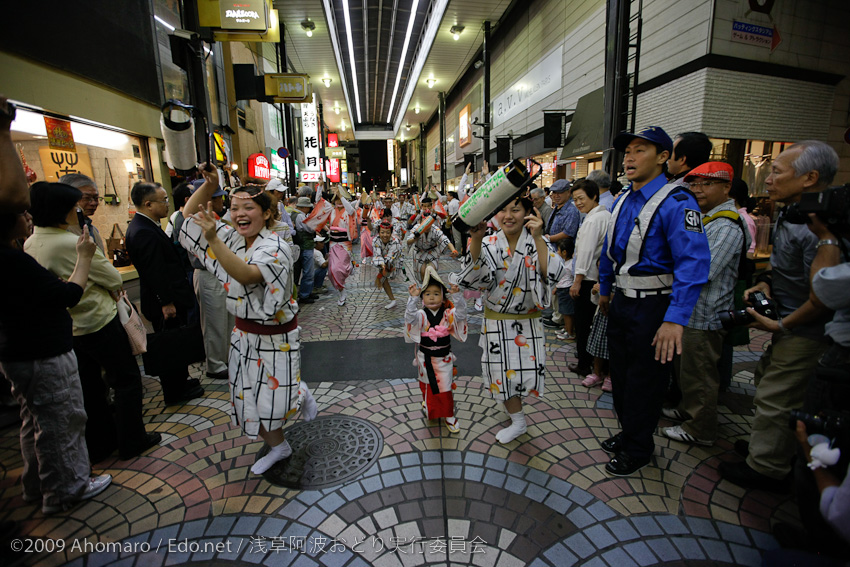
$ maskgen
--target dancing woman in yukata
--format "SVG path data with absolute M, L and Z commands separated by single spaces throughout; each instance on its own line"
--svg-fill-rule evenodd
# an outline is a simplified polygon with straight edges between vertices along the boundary
M 328 273 L 332 284 L 339 292 L 338 305 L 343 306 L 346 301 L 346 294 L 345 283 L 352 270 L 352 240 L 357 238 L 356 219 L 356 213 L 354 205 L 336 188 L 332 200 L 334 207 L 329 225 L 330 246 L 328 255 L 329 269 Z
M 453 258 L 457 257 L 458 253 L 454 246 L 440 228 L 440 223 L 432 213 L 433 197 L 425 196 L 421 202 L 422 210 L 416 226 L 412 228 L 407 237 L 406 243 L 411 248 L 413 260 L 413 277 L 417 283 L 422 283 L 426 268 L 431 265 L 436 271 L 438 267 L 438 260 L 443 251 L 448 248 Z
M 462 259 L 462 267 L 458 279 L 461 287 L 482 292 L 484 302 L 484 318 L 480 339 L 482 351 L 482 377 L 493 398 L 504 403 L 512 424 L 499 431 L 495 438 L 501 443 L 508 443 L 526 432 L 527 428 L 521 400 L 527 396 L 542 397 L 545 386 L 545 354 L 544 331 L 541 321 L 541 311 L 551 302 L 551 288 L 563 276 L 564 266 L 559 256 L 549 250 L 543 237 L 543 221 L 529 198 L 516 199 L 497 214 L 500 230 L 485 238 L 486 224 L 482 223 L 470 231 L 469 252 Z
M 206 182 L 190 198 L 184 210 L 197 211 L 184 222 L 179 238 L 181 245 L 200 259 L 208 270 L 220 280 L 227 292 L 226 307 L 235 317 L 235 327 L 232 331 L 228 365 L 233 421 L 253 440 L 259 435 L 270 447 L 269 453 L 256 461 L 251 470 L 260 475 L 293 452 L 284 436 L 282 426 L 300 410 L 305 421 L 313 420 L 317 412 L 316 402 L 300 375 L 300 328 L 297 323 L 298 304 L 292 297 L 292 254 L 289 245 L 270 229 L 278 213 L 262 186 L 249 185 L 236 189 L 232 195 L 231 214 L 232 227 L 215 220 L 208 202 L 218 183 L 218 171 L 203 164 L 200 168 Z

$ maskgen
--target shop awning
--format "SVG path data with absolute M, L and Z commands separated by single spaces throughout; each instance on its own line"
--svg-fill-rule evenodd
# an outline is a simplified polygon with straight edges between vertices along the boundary
M 603 114 L 604 110 L 603 97 L 603 87 L 579 98 L 573 118 L 570 125 L 566 143 L 559 158 L 563 160 L 570 159 L 587 153 L 606 150 L 603 146 Z

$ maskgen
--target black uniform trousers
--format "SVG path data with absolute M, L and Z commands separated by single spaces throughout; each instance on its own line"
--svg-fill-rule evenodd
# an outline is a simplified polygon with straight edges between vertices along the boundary
M 635 459 L 643 460 L 653 455 L 654 445 L 653 435 L 660 419 L 663 401 L 668 385 L 672 363 L 663 364 L 655 360 L 655 349 L 652 345 L 653 338 L 662 323 L 670 301 L 670 295 L 658 295 L 637 299 L 629 298 L 618 291 L 611 299 L 607 331 L 614 406 L 622 427 L 624 452 Z
M 581 282 L 579 296 L 574 302 L 575 306 L 575 312 L 574 316 L 575 322 L 576 346 L 578 361 L 578 367 L 581 369 L 593 369 L 593 365 L 594 357 L 587 352 L 587 345 L 594 316 L 597 307 L 591 302 L 591 291 L 596 282 L 586 279 Z

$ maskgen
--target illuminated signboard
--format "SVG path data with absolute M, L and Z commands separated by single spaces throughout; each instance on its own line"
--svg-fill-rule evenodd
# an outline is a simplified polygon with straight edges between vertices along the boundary
M 394 140 L 387 140 L 387 152 L 388 166 L 388 170 L 395 170 L 394 149 Z
M 469 118 L 471 105 L 467 104 L 459 113 L 459 145 L 462 147 L 469 145 L 471 141 L 471 130 Z
M 321 172 L 311 171 L 303 171 L 300 173 L 301 181 L 305 183 L 310 182 L 317 182 L 321 180 Z
M 322 168 L 320 156 L 320 151 L 318 121 L 315 102 L 315 97 L 313 97 L 313 102 L 305 103 L 301 103 L 302 138 L 304 153 L 304 172 L 313 172 L 320 173 Z
M 337 159 L 329 159 L 327 166 L 327 173 L 329 181 L 335 183 L 340 183 L 340 161 Z
M 338 136 L 338 134 L 334 133 L 329 133 L 328 136 L 328 147 L 339 147 Z
M 268 159 L 264 154 L 256 153 L 249 156 L 247 163 L 248 176 L 266 180 L 271 179 L 270 170 L 270 164 Z
M 267 9 L 265 0 L 221 0 L 219 4 L 220 8 L 221 28 L 227 30 L 245 30 L 266 32 L 268 30 Z

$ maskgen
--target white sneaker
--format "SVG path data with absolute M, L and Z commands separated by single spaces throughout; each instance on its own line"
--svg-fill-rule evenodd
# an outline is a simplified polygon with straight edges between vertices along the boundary
M 675 408 L 662 408 L 662 414 L 667 418 L 676 421 L 685 421 L 687 417 L 684 413 Z
M 388 310 L 395 308 L 397 304 L 397 300 L 393 300 L 383 307 Z
M 705 446 L 713 446 L 713 441 L 698 439 L 689 434 L 680 426 L 673 426 L 673 427 L 662 429 L 663 434 L 670 439 L 687 443 Z
M 575 340 L 575 336 L 565 332 L 561 333 L 556 333 L 556 338 L 560 340 L 567 341 Z
M 43 514 L 47 515 L 59 513 L 67 511 L 74 507 L 80 502 L 93 498 L 103 492 L 112 482 L 112 476 L 109 474 L 104 474 L 99 476 L 90 478 L 84 493 L 74 500 L 62 504 L 52 505 L 43 505 L 42 510 Z

